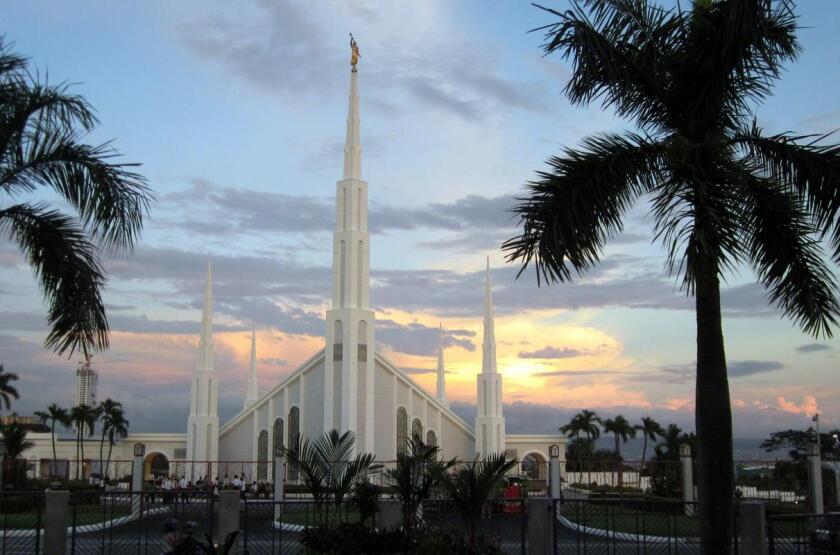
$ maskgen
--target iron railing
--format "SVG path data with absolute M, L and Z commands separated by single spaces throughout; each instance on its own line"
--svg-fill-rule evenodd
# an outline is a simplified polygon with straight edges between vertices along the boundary
M 829 513 L 825 514 L 776 514 L 767 516 L 767 532 L 769 551 L 770 555 L 779 554 L 833 554 L 840 553 L 840 513 Z
M 2 526 L 2 537 L 0 537 L 0 553 L 6 554 L 19 553 L 39 553 L 41 549 L 41 537 L 43 526 L 44 498 L 43 492 L 1 492 L 0 497 L 0 526 Z

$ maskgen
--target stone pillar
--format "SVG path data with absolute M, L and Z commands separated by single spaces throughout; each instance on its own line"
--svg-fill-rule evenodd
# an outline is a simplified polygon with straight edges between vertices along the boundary
M 549 497 L 553 499 L 560 499 L 561 495 L 561 475 L 559 455 L 559 446 L 552 445 L 550 448 L 550 455 L 548 468 L 549 474 Z
M 45 494 L 45 505 L 43 523 L 44 530 L 43 537 L 43 553 L 48 554 L 62 555 L 66 553 L 67 528 L 70 520 L 69 497 L 69 491 L 53 491 L 47 490 Z
M 547 498 L 529 498 L 527 501 L 528 505 L 527 532 L 527 542 L 529 555 L 554 555 L 554 536 L 555 514 L 554 500 Z
M 690 445 L 686 444 L 682 444 L 679 449 L 681 465 L 681 470 L 682 498 L 685 503 L 684 510 L 686 515 L 690 515 L 694 514 L 694 507 L 690 504 L 695 501 L 693 475 L 692 454 Z
M 746 502 L 739 505 L 739 518 L 740 538 L 739 553 L 746 555 L 767 555 L 768 551 L 768 546 L 766 528 L 765 507 L 764 503 L 756 502 Z
M 283 455 L 282 447 L 278 446 L 275 457 L 273 484 L 274 518 L 276 521 L 280 516 L 282 507 L 281 503 L 285 498 L 285 480 L 286 472 L 285 459 Z
M 132 467 L 131 492 L 131 513 L 132 517 L 137 517 L 140 515 L 142 499 L 145 448 L 144 444 L 138 443 L 134 445 L 134 455 Z
M 822 476 L 820 450 L 818 444 L 812 444 L 808 446 L 808 461 L 809 487 L 811 502 L 811 509 L 813 513 L 820 514 L 824 512 L 822 485 Z
M 240 492 L 235 490 L 221 490 L 219 494 L 218 511 L 217 515 L 218 517 L 217 524 L 215 528 L 216 534 L 215 542 L 222 544 L 229 533 L 240 530 Z

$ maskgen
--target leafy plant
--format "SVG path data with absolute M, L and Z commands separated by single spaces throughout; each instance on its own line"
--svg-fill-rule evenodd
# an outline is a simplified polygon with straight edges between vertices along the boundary
M 362 525 L 369 522 L 373 525 L 376 515 L 379 511 L 379 496 L 381 492 L 381 488 L 367 479 L 357 481 L 352 490 L 351 503 L 359 511 L 359 520 Z

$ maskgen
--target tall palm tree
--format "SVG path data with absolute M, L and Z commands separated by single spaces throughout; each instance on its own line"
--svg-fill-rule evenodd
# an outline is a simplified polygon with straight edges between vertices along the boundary
M 55 433 L 57 424 L 67 428 L 71 424 L 70 415 L 67 409 L 62 408 L 53 402 L 45 411 L 39 411 L 35 412 L 35 416 L 39 418 L 42 423 L 46 425 L 49 422 L 51 433 L 51 439 L 53 456 L 52 469 L 51 475 L 54 475 L 57 471 L 57 462 L 56 439 Z
M 6 409 L 10 411 L 11 405 L 11 399 L 19 400 L 19 395 L 17 389 L 10 383 L 19 379 L 16 373 L 5 372 L 2 364 L 0 364 L 0 408 L 5 404 Z
M 621 415 L 617 415 L 614 419 L 605 419 L 602 424 L 605 433 L 611 433 L 614 435 L 615 445 L 615 453 L 617 457 L 620 457 L 620 441 L 626 442 L 631 438 L 635 438 L 636 434 L 636 429 L 627 421 L 625 417 Z
M 2 427 L 2 441 L 5 448 L 5 457 L 9 459 L 16 459 L 20 457 L 24 451 L 34 447 L 34 443 L 26 439 L 27 432 L 25 428 L 17 422 L 14 421 Z
M 471 545 L 475 545 L 479 523 L 484 507 L 497 484 L 502 480 L 507 472 L 516 465 L 516 460 L 506 460 L 502 453 L 489 455 L 482 459 L 477 454 L 474 460 L 451 471 L 443 468 L 438 470 L 436 478 L 446 493 L 450 496 L 463 519 Z
M 109 446 L 104 475 L 106 478 L 109 474 L 109 470 L 112 454 L 112 450 L 117 438 L 124 439 L 128 434 L 129 421 L 124 417 L 124 413 L 120 412 L 110 420 L 108 430 L 108 438 Z
M 829 336 L 840 315 L 834 282 L 819 239 L 827 239 L 834 259 L 840 259 L 840 147 L 826 144 L 824 138 L 789 134 L 765 135 L 755 120 L 753 108 L 770 93 L 784 63 L 795 59 L 800 50 L 796 37 L 797 21 L 792 0 L 695 0 L 690 10 L 663 9 L 646 0 L 574 1 L 567 12 L 547 10 L 559 19 L 546 27 L 545 51 L 572 60 L 573 69 L 565 91 L 571 102 L 586 105 L 595 100 L 636 124 L 640 132 L 607 133 L 587 138 L 580 150 L 568 149 L 548 160 L 548 166 L 529 187 L 530 194 L 513 209 L 521 218 L 522 233 L 503 244 L 510 260 L 535 265 L 539 282 L 566 282 L 598 263 L 606 241 L 620 233 L 629 208 L 642 198 L 651 202 L 656 237 L 664 242 L 671 271 L 682 277 L 682 290 L 695 298 L 697 333 L 696 429 L 698 436 L 698 480 L 703 544 L 708 552 L 729 552 L 732 537 L 734 481 L 731 412 L 720 305 L 720 281 L 734 266 L 751 265 L 769 292 L 769 298 L 809 334 Z
M 118 420 L 123 419 L 123 411 L 121 403 L 108 398 L 101 402 L 97 408 L 100 414 L 102 424 L 100 444 L 99 454 L 100 472 L 101 474 L 103 471 L 104 446 L 107 435 L 112 422 L 116 419 Z
M 93 435 L 96 423 L 99 418 L 99 409 L 84 404 L 75 406 L 71 409 L 70 414 L 71 421 L 76 430 L 76 480 L 82 478 L 81 468 L 84 463 L 84 437 Z
M 84 145 L 83 138 L 97 123 L 92 107 L 81 97 L 69 93 L 66 85 L 55 86 L 37 82 L 37 73 L 29 71 L 27 59 L 10 51 L 8 44 L 0 36 L 0 195 L 17 203 L 0 206 L 0 231 L 17 244 L 35 273 L 48 304 L 49 333 L 44 344 L 60 354 L 66 352 L 100 350 L 108 347 L 108 325 L 101 293 L 106 281 L 98 254 L 100 248 L 109 253 L 131 250 L 141 230 L 151 197 L 143 178 L 131 170 L 133 164 L 115 163 L 116 152 L 108 143 L 97 146 Z M 40 188 L 50 189 L 75 211 L 72 216 L 53 209 L 45 201 L 17 202 L 19 198 Z
M 664 431 L 660 424 L 651 417 L 647 416 L 641 418 L 642 424 L 636 426 L 636 429 L 642 433 L 643 439 L 643 451 L 640 472 L 644 470 L 648 441 L 656 441 L 658 437 L 664 434 Z
M 586 434 L 586 462 L 588 476 L 587 480 L 591 483 L 591 459 L 594 448 L 594 443 L 600 436 L 601 431 L 598 425 L 601 421 L 600 417 L 593 411 L 585 409 L 573 416 L 569 423 L 558 430 L 570 437 L 574 436 L 579 442 L 581 433 Z

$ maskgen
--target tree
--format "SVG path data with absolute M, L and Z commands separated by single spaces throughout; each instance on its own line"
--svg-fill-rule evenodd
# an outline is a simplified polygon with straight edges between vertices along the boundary
M 5 450 L 5 457 L 9 459 L 16 459 L 20 457 L 24 451 L 34 447 L 34 443 L 30 441 L 26 440 L 27 431 L 21 424 L 13 420 L 11 423 L 7 424 L 2 427 L 2 439 Z
M 5 372 L 2 364 L 0 364 L 0 408 L 5 404 L 6 409 L 10 411 L 11 405 L 11 399 L 19 400 L 19 395 L 17 389 L 10 383 L 19 379 L 16 373 Z
M 102 425 L 99 454 L 100 468 L 100 473 L 104 476 L 102 463 L 104 455 L 104 446 L 106 438 L 110 428 L 115 421 L 120 422 L 124 422 L 124 417 L 121 403 L 108 398 L 101 402 L 97 408 L 99 412 Z
M 101 293 L 106 283 L 99 257 L 100 248 L 107 253 L 130 251 L 139 235 L 151 198 L 143 178 L 130 169 L 137 164 L 114 163 L 118 154 L 109 143 L 97 146 L 84 145 L 82 138 L 98 123 L 92 108 L 82 97 L 70 94 L 67 85 L 54 86 L 38 82 L 28 68 L 28 60 L 10 51 L 9 45 L 0 36 L 0 194 L 13 201 L 40 188 L 48 188 L 75 211 L 73 217 L 53 209 L 45 201 L 13 203 L 0 209 L 0 231 L 16 243 L 33 269 L 48 304 L 49 331 L 44 345 L 60 354 L 78 349 L 85 354 L 108 347 L 108 325 Z
M 620 460 L 620 441 L 627 442 L 631 438 L 635 438 L 636 434 L 636 430 L 622 415 L 618 415 L 612 419 L 607 419 L 603 421 L 603 429 L 605 433 L 611 433 L 614 435 L 615 447 L 615 454 Z
M 56 440 L 55 433 L 57 424 L 63 427 L 67 427 L 71 425 L 70 415 L 67 409 L 62 408 L 53 402 L 45 411 L 39 411 L 35 412 L 35 416 L 39 418 L 42 424 L 46 425 L 49 421 L 49 425 L 51 432 L 51 440 L 53 456 L 52 471 L 53 476 L 57 473 L 57 463 Z
M 703 550 L 713 553 L 729 552 L 733 535 L 733 457 L 731 411 L 720 303 L 720 280 L 736 266 L 752 266 L 772 300 L 808 334 L 830 336 L 840 314 L 832 276 L 820 240 L 827 239 L 835 259 L 840 258 L 840 146 L 825 144 L 825 138 L 790 134 L 766 135 L 757 123 L 752 109 L 770 94 L 784 64 L 799 55 L 793 0 L 696 0 L 690 10 L 660 8 L 646 0 L 572 1 L 572 9 L 562 12 L 547 10 L 559 19 L 542 28 L 546 33 L 545 51 L 571 60 L 574 68 L 564 91 L 573 103 L 584 105 L 596 100 L 636 125 L 640 132 L 605 133 L 585 139 L 581 150 L 568 149 L 548 160 L 549 169 L 528 186 L 529 194 L 512 211 L 521 218 L 521 234 L 503 244 L 509 260 L 535 265 L 538 283 L 566 282 L 597 265 L 606 241 L 621 233 L 628 209 L 642 199 L 651 203 L 655 236 L 664 243 L 670 271 L 680 276 L 683 292 L 694 297 L 697 323 L 696 426 L 698 437 L 698 480 Z
M 76 480 L 82 478 L 81 468 L 84 463 L 84 435 L 90 436 L 94 434 L 95 425 L 100 416 L 98 408 L 94 408 L 84 404 L 72 408 L 70 412 L 71 423 L 76 428 Z
M 350 459 L 354 449 L 356 436 L 353 432 L 348 431 L 341 434 L 334 429 L 311 441 L 299 438 L 296 448 L 285 449 L 285 453 L 290 462 L 297 465 L 302 476 L 304 484 L 312 495 L 315 512 L 321 526 L 329 526 L 329 506 L 331 501 L 336 510 L 340 509 L 344 498 L 357 482 L 367 480 L 373 470 L 377 468 L 374 464 L 374 455 L 367 453 L 361 453 Z
M 588 481 L 591 481 L 591 458 L 594 447 L 594 441 L 600 437 L 600 429 L 598 425 L 601 421 L 600 417 L 593 411 L 585 409 L 573 416 L 569 423 L 558 429 L 569 437 L 575 437 L 579 448 L 586 448 L 586 456 L 588 476 Z M 586 442 L 580 441 L 580 433 L 586 434 Z
M 484 507 L 497 484 L 502 481 L 506 473 L 517 464 L 515 460 L 506 460 L 503 454 L 492 454 L 482 459 L 477 454 L 475 459 L 451 471 L 440 469 L 437 474 L 437 479 L 441 486 L 452 499 L 457 510 L 461 515 L 468 533 L 470 545 L 475 545 L 479 523 Z
M 436 476 L 442 471 L 449 469 L 455 464 L 455 460 L 445 461 L 438 461 L 439 450 L 437 446 L 425 444 L 417 434 L 412 434 L 406 450 L 397 453 L 397 459 L 394 467 L 387 469 L 386 474 L 389 482 L 402 504 L 403 529 L 413 530 L 415 526 L 416 515 L 423 500 L 428 498 Z
M 642 424 L 636 426 L 636 429 L 642 433 L 643 441 L 643 451 L 640 472 L 644 470 L 648 441 L 656 441 L 658 437 L 665 433 L 660 424 L 651 417 L 646 416 L 642 418 Z
M 790 429 L 771 433 L 770 437 L 761 443 L 760 447 L 768 452 L 772 452 L 781 449 L 787 449 L 790 457 L 793 461 L 806 460 L 808 446 L 814 443 L 815 430 L 810 426 L 806 431 Z M 820 445 L 822 455 L 828 459 L 840 458 L 840 443 L 836 438 L 840 437 L 840 430 L 833 430 L 820 433 Z
M 107 478 L 109 474 L 109 470 L 113 447 L 116 442 L 116 438 L 124 439 L 128 434 L 129 421 L 125 419 L 124 415 L 121 411 L 109 422 L 108 433 L 107 431 L 109 445 L 104 474 Z

